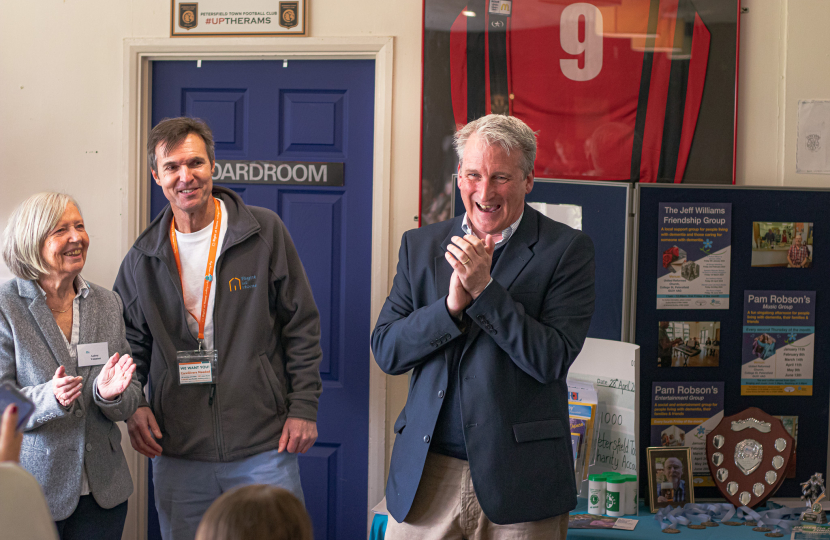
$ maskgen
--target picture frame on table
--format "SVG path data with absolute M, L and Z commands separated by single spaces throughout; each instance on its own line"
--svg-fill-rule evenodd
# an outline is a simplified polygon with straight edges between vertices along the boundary
M 666 448 L 662 447 L 648 447 L 647 451 L 649 504 L 651 513 L 656 513 L 659 509 L 669 506 L 683 506 L 689 503 L 694 503 L 694 492 L 691 465 L 691 449 L 687 447 Z

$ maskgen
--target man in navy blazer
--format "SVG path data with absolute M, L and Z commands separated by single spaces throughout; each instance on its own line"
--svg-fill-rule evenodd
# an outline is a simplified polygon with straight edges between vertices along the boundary
M 467 214 L 403 234 L 397 273 L 372 335 L 372 347 L 377 363 L 386 373 L 397 375 L 412 370 L 407 402 L 394 426 L 396 436 L 386 491 L 390 519 L 386 538 L 566 538 L 568 512 L 577 505 L 569 429 L 566 376 L 569 367 L 581 350 L 594 308 L 594 248 L 587 235 L 551 220 L 524 204 L 533 186 L 536 139 L 531 129 L 517 118 L 489 114 L 458 130 L 454 140 L 459 159 L 458 182 Z

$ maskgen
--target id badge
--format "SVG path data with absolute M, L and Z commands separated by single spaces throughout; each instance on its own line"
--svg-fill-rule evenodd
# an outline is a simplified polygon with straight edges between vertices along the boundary
M 177 351 L 177 360 L 179 371 L 179 385 L 202 384 L 215 384 L 218 355 L 217 350 L 191 350 L 187 351 Z

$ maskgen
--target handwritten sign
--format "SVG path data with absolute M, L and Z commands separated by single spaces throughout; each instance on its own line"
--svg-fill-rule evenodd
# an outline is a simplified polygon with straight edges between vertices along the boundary
M 639 394 L 636 382 L 637 364 L 639 357 L 639 346 L 615 341 L 587 338 L 582 351 L 569 370 L 568 379 L 569 383 L 577 381 L 593 384 L 596 388 L 598 405 L 596 418 L 597 426 L 592 444 L 592 461 L 589 467 L 589 474 L 613 471 L 623 474 L 638 474 L 637 457 L 638 427 L 637 404 Z M 588 482 L 583 482 L 578 487 L 580 497 L 587 497 Z

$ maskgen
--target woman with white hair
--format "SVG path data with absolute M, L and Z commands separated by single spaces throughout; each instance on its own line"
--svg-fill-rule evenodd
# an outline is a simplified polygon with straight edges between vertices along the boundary
M 9 382 L 35 403 L 35 410 L 24 427 L 20 464 L 40 482 L 61 539 L 120 539 L 127 513 L 127 499 L 134 489 L 121 446 L 121 432 L 115 422 L 128 419 L 138 407 L 141 391 L 125 334 L 121 299 L 114 293 L 84 280 L 81 276 L 90 242 L 78 204 L 66 194 L 39 193 L 24 201 L 13 213 L 4 232 L 3 259 L 16 278 L 0 286 L 0 384 Z

